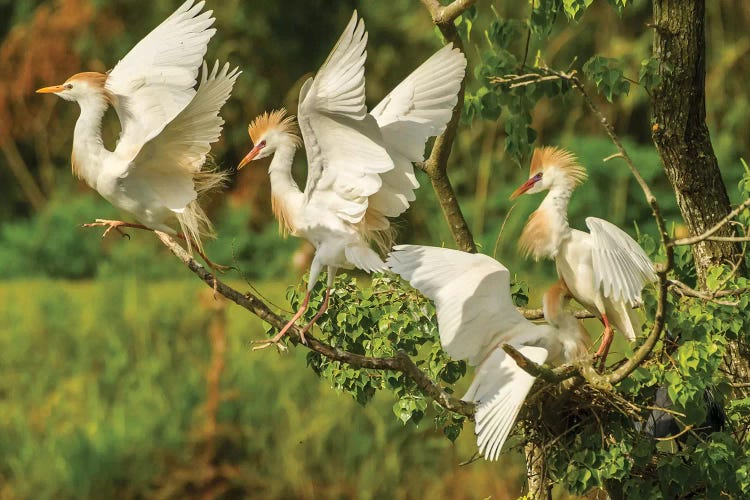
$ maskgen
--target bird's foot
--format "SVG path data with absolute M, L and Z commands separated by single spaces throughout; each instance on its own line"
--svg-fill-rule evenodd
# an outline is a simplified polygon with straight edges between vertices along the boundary
M 126 237 L 130 240 L 130 235 L 124 232 L 121 228 L 124 227 L 138 227 L 148 229 L 144 226 L 139 225 L 135 225 L 122 221 L 111 220 L 101 219 L 95 219 L 95 222 L 91 223 L 84 224 L 81 226 L 86 228 L 93 227 L 107 227 L 107 228 L 102 235 L 102 239 L 106 237 L 113 229 L 117 231 L 122 237 Z
M 286 352 L 289 348 L 279 340 L 275 340 L 275 339 L 264 340 L 252 341 L 252 343 L 257 344 L 251 349 L 254 351 L 261 350 L 271 346 L 272 345 L 276 347 L 279 352 Z

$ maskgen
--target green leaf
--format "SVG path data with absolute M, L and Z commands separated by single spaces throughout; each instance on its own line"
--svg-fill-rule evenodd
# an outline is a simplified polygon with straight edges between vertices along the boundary
M 650 58 L 642 61 L 639 72 L 639 83 L 645 88 L 650 91 L 657 87 L 661 84 L 661 77 L 658 72 L 659 68 L 659 61 L 655 58 Z
M 565 12 L 569 19 L 577 21 L 581 18 L 584 12 L 593 2 L 593 0 L 563 0 L 563 5 Z

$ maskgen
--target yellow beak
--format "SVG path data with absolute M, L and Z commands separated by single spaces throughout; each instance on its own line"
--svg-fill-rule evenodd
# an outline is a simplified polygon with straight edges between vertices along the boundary
M 244 167 L 254 159 L 260 152 L 262 148 L 262 147 L 255 146 L 242 160 L 238 166 L 238 170 L 242 169 Z
M 55 85 L 57 86 L 52 86 L 41 88 L 37 90 L 36 89 L 36 93 L 43 93 L 41 94 L 50 93 L 58 93 L 64 90 L 66 90 L 65 89 L 64 85 Z

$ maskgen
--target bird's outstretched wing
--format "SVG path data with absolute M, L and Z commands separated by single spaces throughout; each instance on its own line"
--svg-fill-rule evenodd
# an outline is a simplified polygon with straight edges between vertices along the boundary
M 381 175 L 383 186 L 369 201 L 368 218 L 396 217 L 405 211 L 415 198 L 414 191 L 419 185 L 415 177 L 412 162 L 423 162 L 426 140 L 443 132 L 457 102 L 457 97 L 464 75 L 467 62 L 461 51 L 449 44 L 434 54 L 406 78 L 373 109 L 371 113 L 377 121 L 389 153 L 396 168 Z
M 522 405 L 534 382 L 535 378 L 520 368 L 514 360 L 501 348 L 496 348 L 481 364 L 477 370 L 472 384 L 462 400 L 478 402 L 475 415 L 475 432 L 480 453 L 488 460 L 496 460 L 511 430 Z M 543 364 L 547 357 L 547 350 L 541 347 L 516 345 L 516 349 L 528 358 L 539 364 Z
M 237 67 L 231 70 L 228 63 L 221 67 L 217 61 L 210 71 L 204 62 L 200 84 L 194 97 L 186 107 L 156 136 L 143 146 L 134 160 L 130 163 L 126 178 L 131 182 L 142 182 L 154 196 L 158 197 L 160 204 L 179 214 L 183 213 L 188 205 L 197 198 L 197 191 L 211 186 L 202 186 L 196 175 L 201 169 L 210 150 L 210 144 L 219 139 L 224 121 L 218 113 L 229 97 L 235 82 L 240 73 Z M 200 246 L 199 230 L 195 227 L 185 228 Z M 186 221 L 188 226 L 192 225 L 191 221 Z
M 113 104 L 121 121 L 122 131 L 117 148 L 118 153 L 127 158 L 135 157 L 141 146 L 154 137 L 186 107 L 195 94 L 196 79 L 210 39 L 216 30 L 211 27 L 214 22 L 211 11 L 202 12 L 205 2 L 201 1 L 194 5 L 194 0 L 187 0 L 182 6 L 138 43 L 109 73 L 105 86 L 113 97 Z
M 363 21 L 359 20 L 356 11 L 340 38 L 315 77 L 307 80 L 301 89 L 298 119 L 305 145 L 308 163 L 308 172 L 305 194 L 308 203 L 323 206 L 346 222 L 357 223 L 361 221 L 368 207 L 368 197 L 378 191 L 381 185 L 380 173 L 393 169 L 393 163 L 385 148 L 376 121 L 366 113 L 364 67 L 367 36 Z
M 387 261 L 389 268 L 409 282 L 416 289 L 435 302 L 441 343 L 448 354 L 455 359 L 468 359 L 470 364 L 477 365 L 503 338 L 503 334 L 509 332 L 516 326 L 526 321 L 513 304 L 510 292 L 510 273 L 503 265 L 488 256 L 429 246 L 397 245 L 389 255 Z
M 654 270 L 653 264 L 643 250 L 629 235 L 613 224 L 599 218 L 590 217 L 585 220 L 592 237 L 592 249 L 595 286 L 601 286 L 605 296 L 618 300 L 624 300 L 633 307 L 642 303 L 641 292 L 646 284 L 656 281 L 657 277 Z

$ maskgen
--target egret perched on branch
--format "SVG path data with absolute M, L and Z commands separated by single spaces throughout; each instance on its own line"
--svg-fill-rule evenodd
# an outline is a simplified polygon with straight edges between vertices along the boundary
M 448 249 L 424 246 L 398 245 L 386 260 L 389 267 L 435 303 L 441 344 L 446 352 L 454 359 L 466 359 L 470 365 L 477 366 L 475 377 L 463 400 L 477 402 L 475 431 L 480 452 L 488 460 L 496 460 L 535 378 L 520 368 L 501 346 L 507 343 L 539 365 L 547 361 L 553 364 L 575 360 L 585 355 L 588 335 L 575 317 L 564 309 L 566 301 L 562 287 L 554 286 L 544 295 L 544 314 L 549 324 L 538 325 L 526 320 L 513 304 L 510 289 L 510 273 L 502 264 L 487 256 Z
M 212 11 L 202 12 L 204 1 L 193 5 L 193 0 L 188 0 L 140 42 L 107 74 L 88 72 L 73 75 L 64 84 L 40 89 L 38 93 L 53 93 L 66 100 L 78 102 L 81 112 L 75 127 L 71 162 L 73 174 L 82 179 L 115 206 L 133 215 L 141 224 L 102 220 L 90 225 L 107 226 L 105 233 L 121 227 L 136 227 L 176 234 L 168 222 L 177 219 L 189 249 L 193 244 L 202 255 L 202 237 L 212 234 L 211 224 L 196 200 L 202 193 L 222 183 L 223 174 L 203 168 L 212 143 L 218 140 L 224 122 L 218 112 L 230 95 L 239 71 L 216 63 L 210 70 L 203 60 L 209 40 L 215 32 Z M 121 123 L 122 130 L 114 152 L 107 150 L 102 142 L 101 127 L 104 114 L 109 105 L 114 106 Z M 203 72 L 197 90 L 195 88 L 200 66 Z
M 530 178 L 511 195 L 511 200 L 525 193 L 549 192 L 537 210 L 531 214 L 518 242 L 522 252 L 535 258 L 550 258 L 555 260 L 558 274 L 571 296 L 603 322 L 605 329 L 601 345 L 597 352 L 603 367 L 613 338 L 613 326 L 623 333 L 629 341 L 634 341 L 642 323 L 641 316 L 632 308 L 642 304 L 641 292 L 645 285 L 657 279 L 653 264 L 642 249 L 630 236 L 613 224 L 595 217 L 585 218 L 590 233 L 570 228 L 567 218 L 567 208 L 572 192 L 586 179 L 586 172 L 572 153 L 554 146 L 535 149 L 531 161 Z
M 298 119 L 307 154 L 308 172 L 304 191 L 300 190 L 291 173 L 293 159 L 300 142 L 295 121 L 284 109 L 259 116 L 248 126 L 253 148 L 238 165 L 240 169 L 253 160 L 274 155 L 269 170 L 273 210 L 283 231 L 308 240 L 317 249 L 310 268 L 307 291 L 302 305 L 285 327 L 265 345 L 276 344 L 308 307 L 311 292 L 321 271 L 327 266 L 327 286 L 324 301 L 314 319 L 302 329 L 303 336 L 328 307 L 332 285 L 338 269 L 355 267 L 370 272 L 385 270 L 385 263 L 371 247 L 373 241 L 385 252 L 391 247 L 392 231 L 388 218 L 398 216 L 408 208 L 418 184 L 414 174 L 412 162 L 423 161 L 426 139 L 442 132 L 451 116 L 465 71 L 466 58 L 450 44 L 438 51 L 403 81 L 368 114 L 365 102 L 364 66 L 367 32 L 356 12 L 316 76 L 307 80 L 300 91 Z

